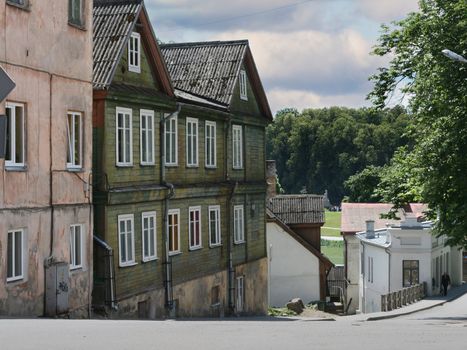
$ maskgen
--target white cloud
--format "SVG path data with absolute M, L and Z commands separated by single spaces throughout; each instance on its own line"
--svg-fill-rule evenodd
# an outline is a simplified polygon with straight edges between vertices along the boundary
M 405 17 L 405 15 L 418 9 L 418 0 L 356 0 L 357 4 L 357 11 L 361 11 L 361 13 L 373 20 L 379 22 L 385 22 L 385 23 Z

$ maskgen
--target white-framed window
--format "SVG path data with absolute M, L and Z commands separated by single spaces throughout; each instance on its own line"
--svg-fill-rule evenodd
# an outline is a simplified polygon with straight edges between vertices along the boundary
M 367 278 L 368 282 L 374 283 L 373 282 L 373 257 L 368 257 L 368 274 Z
M 174 255 L 180 253 L 180 209 L 170 209 L 168 212 L 168 218 L 169 240 L 169 255 Z
M 83 238 L 83 225 L 80 224 L 70 225 L 70 269 L 77 269 L 82 267 L 82 258 L 83 246 L 82 242 Z
M 191 207 L 189 209 L 189 249 L 192 250 L 198 249 L 202 247 L 201 236 L 202 235 L 201 230 L 201 206 Z
M 186 154 L 187 166 L 195 167 L 198 166 L 198 119 L 192 118 L 186 118 Z
M 141 66 L 140 62 L 141 58 L 141 38 L 139 33 L 135 32 L 133 32 L 130 37 L 128 44 L 128 60 L 129 68 L 128 68 L 130 72 L 139 73 L 141 72 Z
M 165 165 L 170 166 L 176 166 L 178 163 L 178 153 L 177 132 L 177 116 L 172 116 L 166 120 L 165 125 Z
M 82 114 L 78 112 L 67 112 L 67 142 L 68 140 L 67 149 L 67 169 L 81 169 L 82 167 Z
M 7 282 L 11 282 L 23 279 L 24 261 L 23 254 L 24 236 L 24 232 L 21 228 L 20 230 L 16 230 L 8 231 L 7 236 Z
M 69 0 L 69 22 L 76 25 L 83 25 L 84 22 L 83 17 L 83 6 L 84 0 Z
M 216 158 L 217 156 L 216 151 L 217 153 L 216 136 L 216 122 L 206 121 L 205 128 L 205 166 L 209 168 L 215 168 L 217 164 Z
M 235 169 L 239 169 L 243 168 L 243 145 L 242 126 L 238 125 L 233 125 L 232 129 L 232 133 L 233 137 L 232 137 L 233 159 L 233 168 Z
M 156 211 L 146 212 L 142 213 L 142 241 L 143 261 L 145 262 L 157 259 L 157 254 L 156 233 L 157 235 L 156 228 Z
M 117 107 L 116 112 L 116 166 L 133 166 L 133 160 L 132 129 L 132 109 Z
M 154 115 L 154 111 L 150 110 L 140 110 L 140 159 L 141 165 L 155 165 L 155 146 Z
M 244 310 L 244 299 L 245 295 L 244 280 L 244 276 L 238 276 L 236 279 L 236 312 L 240 312 Z
M 6 144 L 5 167 L 25 167 L 25 104 L 6 102 L 5 108 L 7 121 L 6 132 Z
M 220 206 L 216 205 L 217 206 L 209 206 L 208 210 L 209 224 L 209 235 L 210 245 L 211 247 L 220 245 L 221 243 L 221 225 L 220 210 Z
M 240 98 L 241 99 L 246 101 L 248 100 L 247 89 L 247 76 L 245 70 L 240 70 L 239 80 Z
M 245 241 L 244 228 L 244 206 L 242 205 L 238 205 L 234 206 L 234 243 L 238 244 L 240 243 L 244 243 Z
M 134 214 L 127 214 L 125 215 L 119 215 L 118 218 L 119 247 L 119 266 L 123 267 L 126 266 L 130 266 L 135 264 L 135 257 L 134 234 Z

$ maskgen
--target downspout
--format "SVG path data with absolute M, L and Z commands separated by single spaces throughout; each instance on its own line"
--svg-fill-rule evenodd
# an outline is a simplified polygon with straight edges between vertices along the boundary
M 360 274 L 362 277 L 362 300 L 361 304 L 362 312 L 365 313 L 366 311 L 366 304 L 365 306 L 366 300 L 366 289 L 365 266 L 365 244 L 364 246 L 360 240 L 360 244 L 362 247 L 363 254 L 361 254 L 362 261 L 360 264 L 360 266 L 362 270 Z
M 391 274 L 391 253 L 389 249 L 390 248 L 385 248 L 385 250 L 388 255 L 388 293 L 391 293 Z
M 165 122 L 169 119 L 179 114 L 181 110 L 181 104 L 177 102 L 177 110 L 169 115 L 162 114 L 160 121 L 160 153 L 161 184 L 168 189 L 169 192 L 166 196 L 164 202 L 164 210 L 163 225 L 165 232 L 164 236 L 165 240 L 164 244 L 165 252 L 165 303 L 166 307 L 170 312 L 173 308 L 173 297 L 171 272 L 171 258 L 169 254 L 169 237 L 168 214 L 171 199 L 175 196 L 175 189 L 173 184 L 166 182 L 165 162 Z

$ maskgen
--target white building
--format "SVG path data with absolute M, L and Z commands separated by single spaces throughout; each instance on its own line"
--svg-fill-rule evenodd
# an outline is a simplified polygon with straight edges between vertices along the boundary
M 443 272 L 447 272 L 451 277 L 452 285 L 460 284 L 462 280 L 462 255 L 459 249 L 444 246 L 444 238 L 435 238 L 432 234 L 432 222 L 418 222 L 416 217 L 407 217 L 402 223 L 387 228 L 375 230 L 373 220 L 367 221 L 367 230 L 356 235 L 360 243 L 360 262 L 359 299 L 360 311 L 366 313 L 381 311 L 381 296 L 417 284 L 425 285 L 427 295 L 437 295 L 440 290 L 440 278 Z

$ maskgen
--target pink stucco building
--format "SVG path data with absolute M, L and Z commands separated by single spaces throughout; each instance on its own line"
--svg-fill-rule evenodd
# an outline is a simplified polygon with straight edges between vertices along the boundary
M 0 113 L 8 116 L 6 158 L 0 160 L 0 316 L 38 316 L 69 312 L 75 316 L 86 316 L 89 309 L 92 286 L 92 193 L 91 189 L 92 147 L 92 0 L 1 0 L 0 5 L 0 64 L 16 83 L 16 87 L 0 105 Z

